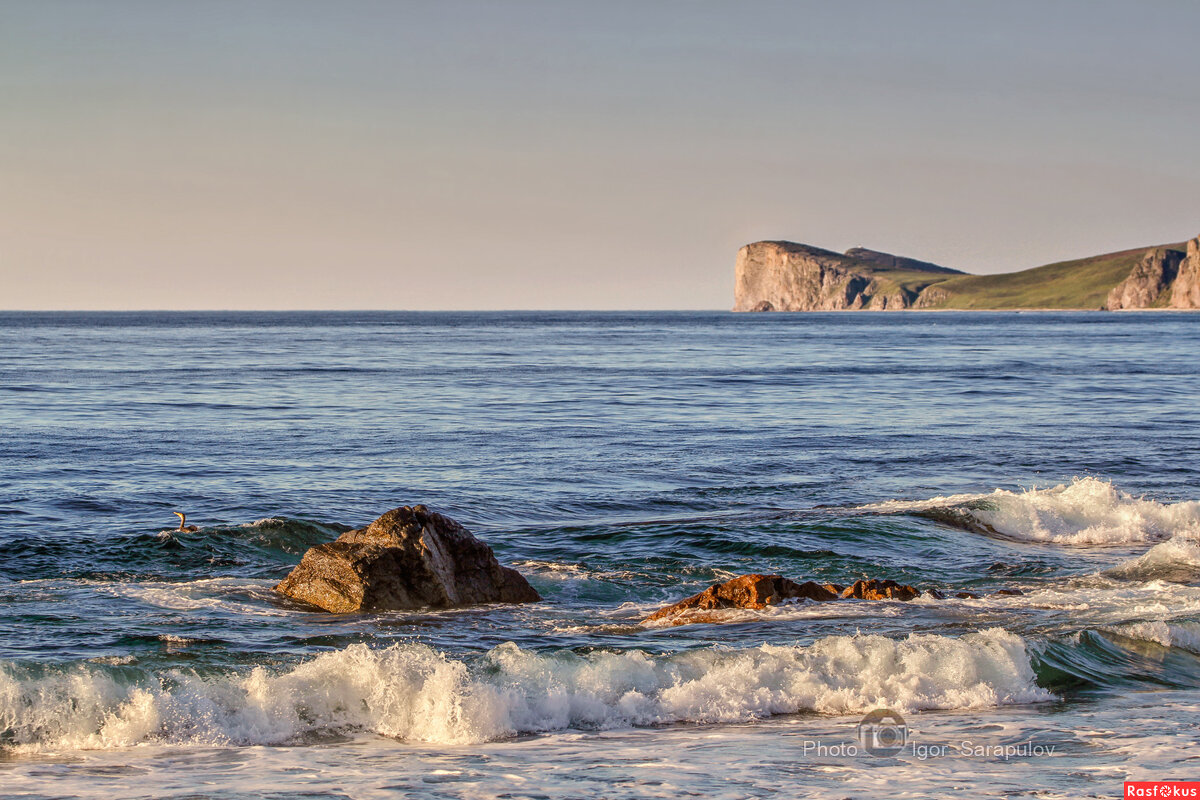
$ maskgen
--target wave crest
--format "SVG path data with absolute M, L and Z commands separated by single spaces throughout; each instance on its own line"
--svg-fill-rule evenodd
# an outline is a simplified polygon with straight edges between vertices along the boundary
M 1146 621 L 1126 624 L 1113 629 L 1114 633 L 1131 638 L 1151 642 L 1166 648 L 1176 647 L 1200 655 L 1200 623 L 1188 621 Z
M 1182 536 L 1175 536 L 1150 548 L 1142 555 L 1111 568 L 1103 574 L 1120 579 L 1161 580 L 1183 583 L 1196 581 L 1200 576 L 1200 541 Z
M 1200 539 L 1200 502 L 1162 503 L 1134 496 L 1121 491 L 1107 481 L 1086 477 L 1050 488 L 1016 492 L 998 489 L 989 494 L 964 494 L 918 501 L 893 501 L 861 507 L 865 510 L 888 513 L 921 515 L 961 527 L 1022 541 L 1078 545 L 1097 545 L 1160 541 L 1181 533 Z
M 1048 691 L 1037 686 L 1023 639 L 999 628 L 954 638 L 918 633 L 898 641 L 875 635 L 828 637 L 808 646 L 765 645 L 743 650 L 717 648 L 655 656 L 641 651 L 539 654 L 507 643 L 468 664 L 420 644 L 401 644 L 378 650 L 357 644 L 275 673 L 259 666 L 248 674 L 199 675 L 181 672 L 157 675 L 129 667 L 75 666 L 68 670 L 0 664 L 0 742 L 10 748 L 28 750 L 123 747 L 148 742 L 223 744 L 282 744 L 365 731 L 402 739 L 449 743 L 475 743 L 519 734 L 577 728 L 604 729 L 681 722 L 731 722 L 806 710 L 824 713 L 853 713 L 885 705 L 900 710 L 980 708 L 1053 699 Z

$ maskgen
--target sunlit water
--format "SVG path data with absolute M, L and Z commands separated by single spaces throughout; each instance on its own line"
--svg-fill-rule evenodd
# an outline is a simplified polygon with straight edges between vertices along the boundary
M 237 797 L 761 797 L 777 790 L 814 797 L 1117 796 L 1124 778 L 1193 779 L 1200 770 L 1200 435 L 1200 316 L 1183 314 L 129 314 L 0 314 L 0 792 L 6 796 Z M 423 502 L 464 522 L 547 598 L 538 605 L 359 615 L 316 614 L 271 592 L 307 548 L 398 505 Z M 725 623 L 646 628 L 638 620 L 659 606 L 746 571 L 845 583 L 866 575 L 981 596 L 977 599 L 800 604 L 729 614 Z M 905 717 L 909 745 L 892 757 L 868 755 L 855 730 L 864 713 L 885 706 Z M 172 534 L 177 509 L 202 530 Z

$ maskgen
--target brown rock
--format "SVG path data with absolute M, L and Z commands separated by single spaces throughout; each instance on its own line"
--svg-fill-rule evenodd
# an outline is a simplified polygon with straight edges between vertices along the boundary
M 1184 254 L 1176 250 L 1165 248 L 1156 248 L 1146 252 L 1142 259 L 1122 282 L 1112 289 L 1107 297 L 1106 306 L 1109 310 L 1150 308 L 1157 305 L 1164 291 L 1168 289 L 1176 279 L 1180 264 L 1184 259 Z
M 691 612 L 695 612 L 731 608 L 761 609 L 788 599 L 808 599 L 816 601 L 831 601 L 837 599 L 837 595 L 825 588 L 810 581 L 799 584 L 778 575 L 751 574 L 739 576 L 724 583 L 712 586 L 700 593 L 657 611 L 642 621 L 649 622 L 684 615 L 690 615 L 686 622 L 711 621 L 711 617 L 696 618 Z
M 387 512 L 364 529 L 348 531 L 333 542 L 310 548 L 300 563 L 275 589 L 285 595 L 329 611 L 340 613 L 360 611 L 458 607 L 485 603 L 525 603 L 542 599 L 517 571 L 500 565 L 489 547 L 453 520 L 419 505 L 399 508 Z
M 825 586 L 819 585 L 811 581 L 807 581 L 797 585 L 793 583 L 784 599 L 808 599 L 820 602 L 825 602 L 838 599 L 838 595 Z
M 822 585 L 822 587 L 835 595 L 840 596 L 845 588 L 843 585 L 832 583 Z
M 881 600 L 895 600 L 908 601 L 918 596 L 919 592 L 914 587 L 900 584 L 891 580 L 859 580 L 842 592 L 841 597 L 848 599 Z
M 1170 308 L 1193 309 L 1200 309 L 1200 237 L 1188 241 L 1185 260 L 1180 263 L 1176 279 L 1173 286 L 1170 301 Z

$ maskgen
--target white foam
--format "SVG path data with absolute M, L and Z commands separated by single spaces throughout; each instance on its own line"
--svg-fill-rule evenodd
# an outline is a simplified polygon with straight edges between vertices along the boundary
M 1107 575 L 1128 579 L 1160 579 L 1182 581 L 1193 581 L 1200 575 L 1200 541 L 1180 535 L 1153 546 L 1141 556 L 1118 565 L 1106 571 Z
M 1087 628 L 1113 629 L 1129 623 L 1158 622 L 1173 624 L 1200 616 L 1200 587 L 1161 580 L 1134 582 L 1114 579 L 1101 575 L 1083 575 L 1037 589 L 1031 589 L 1021 596 L 990 595 L 975 599 L 946 599 L 930 605 L 950 613 L 965 613 L 970 618 L 999 613 L 1011 618 L 1035 620 L 1039 634 L 1069 634 Z
M 1200 623 L 1179 621 L 1175 622 L 1152 621 L 1132 623 L 1114 628 L 1114 632 L 1130 638 L 1153 642 L 1167 648 L 1176 647 L 1200 654 Z
M 179 611 L 194 611 L 214 609 L 256 616 L 287 616 L 287 610 L 269 605 L 271 581 L 266 580 L 220 577 L 181 582 L 126 582 L 100 583 L 97 588 L 101 592 L 132 599 L 148 606 Z
M 67 672 L 37 672 L 0 664 L 0 740 L 23 751 L 121 747 L 145 743 L 270 744 L 299 742 L 317 736 L 366 731 L 402 739 L 444 743 L 474 743 L 526 733 L 578 728 L 607 729 L 677 722 L 732 722 L 803 710 L 845 714 L 885 706 L 900 710 L 970 709 L 1049 700 L 1053 696 L 1037 686 L 1023 640 L 1003 630 L 992 629 L 956 638 L 916 633 L 899 641 L 875 635 L 825 638 L 805 647 L 768 645 L 742 650 L 714 648 L 661 657 L 638 651 L 540 654 L 505 643 L 469 665 L 420 644 L 395 645 L 381 650 L 357 644 L 276 673 L 260 667 L 247 674 L 203 678 L 185 671 L 156 676 L 80 665 Z M 142 675 L 138 681 L 119 680 L 130 674 Z
M 893 501 L 861 507 L 866 510 L 890 513 L 920 513 L 943 509 L 954 512 L 981 526 L 1005 536 L 1026 541 L 1081 545 L 1108 544 L 1160 541 L 1177 534 L 1200 538 L 1200 502 L 1163 503 L 1133 496 L 1119 490 L 1107 481 L 1086 477 L 1050 488 L 1016 492 L 998 489 L 989 494 L 963 494 L 918 501 Z

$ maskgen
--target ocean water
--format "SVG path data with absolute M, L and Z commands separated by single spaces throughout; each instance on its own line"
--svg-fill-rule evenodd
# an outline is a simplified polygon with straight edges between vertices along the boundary
M 1117 797 L 1124 779 L 1196 779 L 1200 761 L 1200 314 L 1002 313 L 739 315 L 723 313 L 0 313 L 0 795 L 7 797 L 396 797 L 479 798 L 768 797 Z M 351 615 L 315 613 L 271 591 L 308 548 L 395 506 L 423 502 L 465 523 L 546 597 L 539 605 Z M 845 583 L 866 575 L 981 596 L 936 601 L 807 603 L 728 613 L 721 624 L 645 627 L 638 621 L 655 608 L 746 571 Z M 877 708 L 903 717 L 901 751 L 871 754 L 858 723 Z M 180 509 L 199 532 L 171 532 Z

